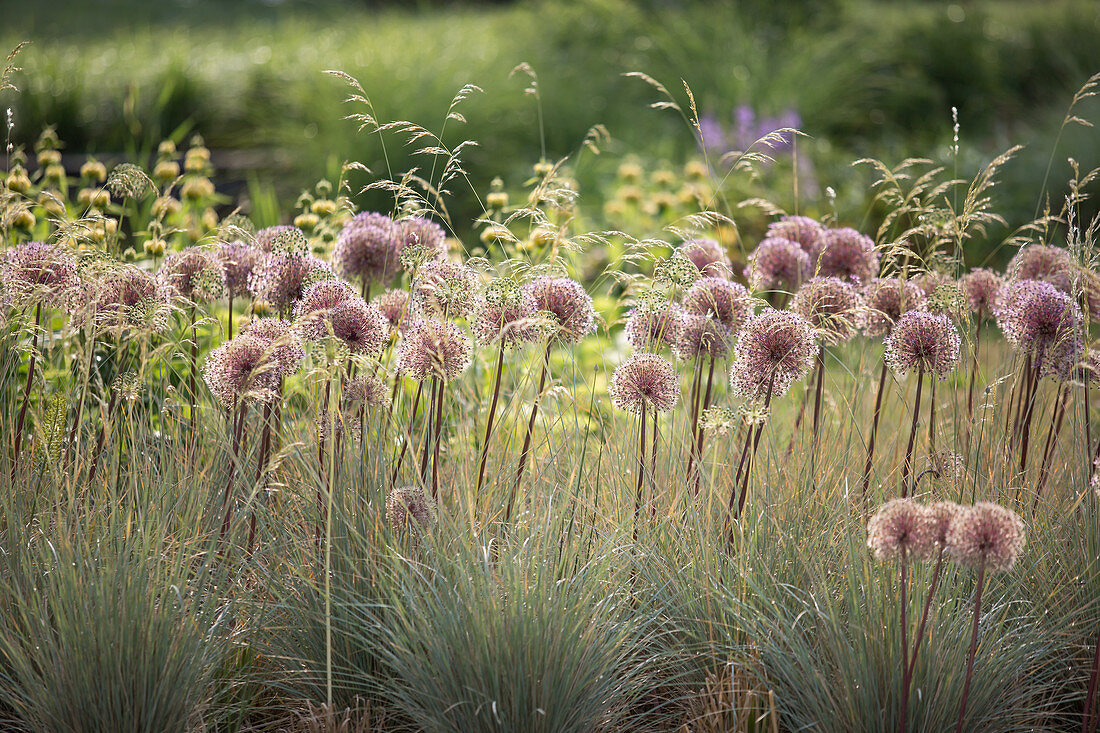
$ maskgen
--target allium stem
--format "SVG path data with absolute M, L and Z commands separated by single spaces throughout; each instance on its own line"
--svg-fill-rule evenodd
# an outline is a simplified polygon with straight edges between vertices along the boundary
M 920 405 L 923 381 L 923 367 L 918 367 L 917 385 L 913 411 L 912 412 L 912 422 L 903 465 L 902 482 L 902 498 L 908 497 L 909 493 L 909 478 L 911 473 L 913 452 L 917 430 Z
M 738 475 L 741 480 L 740 494 L 737 507 L 737 517 L 741 518 L 747 498 L 747 493 L 751 472 L 767 417 L 775 381 L 775 372 L 773 371 L 769 378 L 764 395 L 763 411 L 764 416 L 756 428 L 754 436 L 751 424 L 746 434 L 746 449 L 748 445 L 748 439 L 752 436 L 752 446 L 745 465 L 743 477 L 739 468 Z M 733 538 L 731 526 L 730 543 L 732 544 Z M 730 503 L 732 508 L 732 493 Z M 746 459 L 743 453 L 742 460 Z
M 484 476 L 486 471 L 488 450 L 497 407 L 503 369 L 504 349 L 504 343 L 502 339 L 499 346 L 493 390 L 485 431 L 483 444 L 479 463 L 478 478 L 474 498 L 479 496 L 484 483 Z
M 1030 431 L 1040 379 L 1039 365 L 1042 358 L 1036 360 L 1030 382 L 1030 386 L 1026 393 L 1026 403 L 1021 430 L 1020 473 L 1024 474 L 1026 470 L 1030 437 Z
M 533 402 L 522 448 L 514 484 L 506 509 L 505 518 L 505 523 L 510 522 L 513 507 L 520 485 L 521 485 L 531 443 L 540 400 L 544 389 L 548 371 L 550 352 L 552 341 L 548 341 L 546 346 L 537 393 Z
M 640 435 L 638 457 L 638 476 L 636 490 L 636 498 L 633 522 L 633 531 L 632 536 L 633 542 L 637 544 L 638 534 L 638 523 L 642 505 L 642 496 L 644 483 L 645 465 L 646 441 L 647 406 L 643 401 L 639 422 Z
M 923 639 L 932 601 L 941 575 L 944 555 L 944 546 L 940 545 L 938 550 L 937 557 L 933 572 L 933 576 L 923 608 L 916 635 L 913 640 L 913 645 L 907 673 L 907 685 L 911 685 L 912 680 L 915 670 L 918 652 Z
M 825 351 L 824 347 L 819 350 L 817 357 L 817 378 L 813 417 L 813 430 L 811 444 L 811 476 L 816 479 L 816 462 L 819 440 L 819 431 L 821 407 L 823 392 L 825 365 Z
M 908 673 L 909 667 L 908 644 L 907 602 L 907 580 L 908 572 L 907 551 L 904 545 L 901 549 L 900 576 L 900 629 L 902 653 L 902 663 L 903 679 L 899 728 L 899 733 L 906 733 L 908 720 L 909 682 Z
M 654 409 L 652 416 L 652 447 L 651 451 L 650 484 L 654 498 L 656 498 L 656 469 L 657 471 L 656 457 L 659 439 L 658 424 L 658 410 Z M 656 502 L 651 503 L 653 519 L 656 519 Z
M 1017 380 L 1015 395 L 1015 414 L 1013 428 L 1010 440 L 1010 446 L 1015 446 L 1020 434 L 1023 411 L 1026 400 L 1026 394 L 1029 390 L 1032 370 L 1032 356 L 1029 351 L 1026 358 L 1024 372 L 1021 379 Z M 1012 411 L 1012 406 L 1010 402 L 1010 414 Z
M 325 497 L 329 476 L 326 445 L 326 434 L 331 435 L 335 432 L 335 421 L 331 418 L 329 408 L 332 379 L 328 376 L 324 383 L 324 393 L 320 418 L 325 421 L 324 425 L 318 420 L 318 451 L 319 471 L 316 495 L 318 514 L 318 524 L 315 534 L 315 538 L 318 548 L 322 547 L 322 540 L 325 534 L 325 518 L 326 504 Z
M 695 455 L 695 432 L 699 417 L 699 405 L 702 371 L 700 360 L 696 357 L 694 364 L 690 399 L 691 407 L 688 428 L 689 435 L 688 444 L 688 458 L 687 475 L 691 476 L 694 469 Z
M 984 561 L 979 568 L 975 598 L 971 638 L 967 660 L 967 668 L 955 733 L 962 733 L 966 709 L 972 677 L 978 637 L 982 593 L 984 585 L 985 571 Z
M 434 423 L 436 416 L 436 379 L 434 376 L 429 387 L 428 403 L 428 414 L 425 428 L 420 467 L 420 476 L 423 483 L 426 487 L 429 478 L 428 469 L 428 465 L 434 431 Z
M 1093 733 L 1097 728 L 1096 722 L 1097 718 L 1093 716 L 1093 709 L 1096 697 L 1098 682 L 1100 679 L 1100 634 L 1098 634 L 1096 642 L 1094 644 L 1094 649 L 1090 677 L 1087 689 L 1084 711 L 1084 717 L 1082 729 L 1082 733 Z
M 438 382 L 437 387 L 437 404 L 435 412 L 435 429 L 433 441 L 434 446 L 433 450 L 432 467 L 432 499 L 438 501 L 438 475 L 443 417 L 445 379 L 441 378 Z
M 92 456 L 92 462 L 89 471 L 89 486 L 94 482 L 100 455 L 103 451 L 106 439 L 106 433 L 116 407 L 118 398 L 118 392 L 113 387 L 110 391 L 110 397 L 105 417 L 101 426 L 96 448 Z
M 873 418 L 869 439 L 867 455 L 863 474 L 861 498 L 864 503 L 868 492 L 876 442 L 877 432 L 880 417 L 882 401 L 887 373 L 887 364 L 883 359 L 876 395 Z
M 1051 462 L 1055 452 L 1066 412 L 1069 387 L 1068 383 L 1062 389 L 1054 406 L 1044 448 L 1040 471 L 1035 494 L 1033 508 L 1033 514 L 1037 508 L 1040 495 L 1045 486 Z
M 232 494 L 237 464 L 241 451 L 243 431 L 248 408 L 244 401 L 239 401 L 236 410 L 235 421 L 229 464 L 227 482 L 223 498 L 224 516 L 219 537 L 219 546 L 221 546 L 229 529 L 232 513 Z
M 929 417 L 929 455 L 934 454 L 936 450 L 935 411 L 937 378 L 934 374 L 930 374 Z
M 22 444 L 22 438 L 24 423 L 29 403 L 29 399 L 32 386 L 36 361 L 38 334 L 41 312 L 41 300 L 35 307 L 35 320 L 30 351 L 28 359 L 27 377 L 21 406 L 17 420 L 14 439 L 14 447 L 11 474 L 12 487 L 16 484 L 16 478 Z
M 982 321 L 979 316 L 976 323 L 974 345 L 968 391 L 967 406 L 967 424 L 969 426 L 973 418 L 973 411 L 974 391 L 978 373 L 980 354 L 980 339 L 982 327 Z
M 197 417 L 196 413 L 197 393 L 197 369 L 198 351 L 196 317 L 196 309 L 193 304 L 190 308 L 190 324 L 191 338 L 190 361 L 190 373 L 189 377 L 190 389 L 189 400 L 190 414 L 191 442 L 190 454 L 194 459 L 194 453 L 197 442 Z
M 696 454 L 697 458 L 693 477 L 695 494 L 697 495 L 700 489 L 703 459 L 704 437 L 704 432 L 697 417 L 694 428 L 696 435 Z M 716 358 L 711 355 L 706 386 L 701 406 L 701 413 L 709 408 L 712 391 L 713 379 Z
M 804 417 L 806 409 L 809 403 L 809 398 L 813 391 L 811 385 L 816 375 L 816 358 L 815 360 L 815 374 L 811 375 L 810 380 L 803 390 L 803 394 L 799 409 L 797 413 L 790 440 L 787 449 L 786 454 L 788 458 L 793 454 L 795 443 L 800 431 L 800 427 Z
M 257 501 L 261 496 L 266 496 L 266 464 L 271 442 L 271 428 L 272 402 L 267 402 L 264 407 L 262 415 L 262 430 L 257 461 L 255 483 L 259 488 L 260 493 L 256 497 Z M 257 527 L 256 509 L 254 505 L 251 514 L 247 549 L 247 553 L 250 558 L 254 547 Z
M 400 452 L 394 466 L 390 482 L 391 486 L 395 485 L 398 474 L 403 464 L 403 460 L 411 441 L 423 387 L 423 381 L 417 383 L 417 389 L 415 393 L 411 411 L 409 427 L 401 448 Z

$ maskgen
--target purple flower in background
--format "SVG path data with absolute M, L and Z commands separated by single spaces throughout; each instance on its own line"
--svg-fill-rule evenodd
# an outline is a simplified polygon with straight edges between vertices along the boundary
M 700 141 L 706 150 L 719 156 L 733 150 L 746 151 L 763 138 L 781 129 L 788 128 L 797 129 L 801 127 L 802 121 L 798 112 L 792 109 L 785 110 L 777 116 L 758 116 L 756 111 L 751 105 L 743 104 L 737 106 L 733 111 L 731 123 L 727 128 L 713 113 L 704 114 L 699 121 Z M 793 134 L 786 131 L 765 143 L 761 143 L 757 147 L 767 154 L 784 153 L 791 150 L 793 142 Z

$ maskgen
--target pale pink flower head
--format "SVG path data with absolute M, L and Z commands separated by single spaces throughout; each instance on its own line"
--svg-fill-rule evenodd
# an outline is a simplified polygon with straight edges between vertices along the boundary
M 328 335 L 327 323 L 329 312 L 338 304 L 358 297 L 350 285 L 346 281 L 335 279 L 317 281 L 309 287 L 295 306 L 295 316 L 298 320 L 298 327 L 306 341 L 317 341 Z
M 818 275 L 822 277 L 836 277 L 849 282 L 864 283 L 877 276 L 879 271 L 879 256 L 872 239 L 851 228 L 827 229 L 817 263 Z
M 213 394 L 223 406 L 232 406 L 243 400 L 269 402 L 278 397 L 280 366 L 274 359 L 268 342 L 250 335 L 240 335 L 222 344 L 211 352 L 203 368 L 203 377 Z
M 1009 344 L 1019 350 L 1031 353 L 1040 372 L 1053 375 L 1060 379 L 1069 378 L 1083 351 L 1082 316 L 1078 306 L 1071 297 L 1048 282 L 1032 280 L 1009 281 L 1003 288 L 996 313 L 998 322 Z
M 168 303 L 166 294 L 151 273 L 133 266 L 125 266 L 109 270 L 91 285 L 85 305 L 87 313 L 98 326 L 114 331 L 132 329 L 149 328 L 154 331 L 162 331 L 168 328 Z
M 476 342 L 483 346 L 498 342 L 506 346 L 514 346 L 538 340 L 541 334 L 540 322 L 536 317 L 536 304 L 533 296 L 513 281 L 501 279 L 491 282 L 475 306 L 472 326 Z
M 924 559 L 933 549 L 935 541 L 932 515 L 927 509 L 911 499 L 901 498 L 885 502 L 869 520 L 867 545 L 872 551 L 876 559 L 884 562 L 904 557 L 910 560 Z
M 595 313 L 591 298 L 580 283 L 572 279 L 540 276 L 523 286 L 524 290 L 533 297 L 537 312 L 546 316 L 549 333 L 549 338 L 568 344 L 578 343 L 587 335 L 595 330 Z
M 613 404 L 620 409 L 637 414 L 642 412 L 644 408 L 664 412 L 672 411 L 678 401 L 681 391 L 679 375 L 673 365 L 657 354 L 642 352 L 637 352 L 615 370 L 608 386 L 608 393 Z
M 248 293 L 248 284 L 254 268 L 263 255 L 259 250 L 240 241 L 220 243 L 214 251 L 214 257 L 221 266 L 223 287 L 227 296 L 238 297 Z
M 201 247 L 193 246 L 169 255 L 164 260 L 158 272 L 158 282 L 172 297 L 195 303 L 209 302 L 219 297 L 223 291 L 222 270 L 220 264 L 211 251 Z
M 991 571 L 1007 571 L 1013 567 L 1026 543 L 1024 523 L 1016 512 L 993 503 L 983 502 L 962 510 L 952 519 L 947 535 L 947 550 L 955 561 L 965 566 L 975 569 L 983 567 Z
M 806 319 L 817 331 L 819 337 L 824 343 L 834 345 L 851 339 L 856 333 L 862 308 L 862 298 L 854 285 L 837 277 L 815 277 L 806 282 L 795 295 L 791 304 L 791 310 Z
M 682 306 L 685 314 L 706 316 L 714 320 L 731 334 L 736 333 L 753 311 L 753 300 L 745 287 L 728 279 L 716 277 L 705 277 L 696 281 L 685 293 L 682 300 Z
M 784 289 L 793 291 L 812 274 L 812 262 L 810 256 L 796 242 L 776 237 L 768 237 L 760 242 L 748 258 L 748 264 L 744 271 L 745 276 L 754 290 Z
M 938 548 L 946 549 L 948 533 L 951 524 L 959 513 L 966 511 L 966 507 L 950 501 L 940 501 L 932 504 L 928 509 L 931 519 L 932 540 Z
M 413 317 L 410 294 L 406 291 L 398 289 L 390 289 L 376 296 L 370 301 L 378 308 L 389 324 L 391 338 L 397 332 L 403 332 Z
M 967 302 L 972 312 L 979 318 L 991 316 L 996 306 L 998 294 L 1004 282 L 1003 276 L 987 268 L 976 268 L 963 276 L 960 281 Z
M 305 353 L 302 343 L 290 321 L 276 318 L 260 318 L 252 321 L 245 326 L 241 334 L 257 338 L 265 342 L 280 370 L 280 376 L 288 376 L 298 370 L 305 357 Z
M 684 313 L 682 317 L 682 327 L 675 349 L 678 357 L 686 361 L 705 356 L 716 358 L 725 357 L 730 351 L 733 341 L 733 336 L 729 329 L 710 316 Z
M 254 246 L 262 252 L 267 253 L 287 249 L 285 243 L 289 241 L 307 241 L 304 233 L 297 227 L 286 225 L 278 225 L 259 230 L 255 235 Z
M 362 405 L 373 407 L 384 405 L 389 398 L 385 384 L 378 377 L 371 375 L 362 375 L 345 381 L 343 388 L 343 400 L 346 408 L 352 408 Z
M 1073 290 L 1074 275 L 1077 269 L 1072 256 L 1068 250 L 1053 245 L 1031 244 L 1020 249 L 1008 265 L 1006 273 L 1008 280 L 1037 280 L 1049 283 L 1062 292 L 1069 293 Z
M 924 310 L 926 303 L 925 294 L 916 283 L 898 278 L 877 278 L 868 283 L 864 291 L 864 307 L 861 320 L 861 329 L 867 337 L 881 337 L 890 331 L 902 314 L 910 310 Z
M 389 340 L 389 325 L 385 318 L 377 307 L 372 306 L 357 296 L 337 304 L 327 311 L 326 317 L 333 336 L 345 345 L 351 354 L 378 357 Z
M 6 300 L 21 306 L 39 304 L 57 308 L 68 308 L 80 285 L 75 257 L 69 252 L 55 245 L 42 242 L 28 242 L 8 249 L 0 262 L 0 287 Z
M 812 265 L 816 262 L 824 243 L 826 232 L 826 228 L 814 219 L 808 217 L 787 215 L 769 225 L 766 234 L 766 238 L 776 238 L 788 240 L 797 243 L 802 250 L 807 254 Z
M 684 328 L 684 316 L 679 305 L 667 302 L 655 302 L 653 303 L 641 303 L 628 314 L 624 329 L 627 340 L 635 349 L 646 351 L 654 351 L 661 346 L 674 347 L 681 341 Z
M 479 279 L 477 273 L 471 268 L 464 264 L 446 260 L 438 260 L 425 263 L 419 269 L 412 285 L 412 298 L 420 312 L 433 317 L 454 319 L 466 316 L 478 296 Z
M 732 274 L 732 267 L 730 259 L 725 250 L 716 240 L 708 238 L 698 238 L 686 241 L 678 247 L 678 252 L 692 262 L 704 277 L 714 277 L 729 278 Z
M 418 320 L 410 325 L 400 344 L 397 357 L 399 371 L 407 374 L 417 381 L 422 381 L 430 377 L 454 380 L 469 366 L 472 349 L 470 338 L 453 322 L 427 318 Z
M 249 289 L 254 299 L 266 302 L 280 313 L 289 314 L 297 302 L 312 284 L 320 280 L 333 279 L 335 275 L 327 264 L 313 255 L 302 253 L 288 253 L 276 252 L 266 256 L 253 270 L 249 283 Z
M 394 225 L 394 229 L 398 242 L 398 250 L 400 254 L 406 254 L 417 253 L 408 261 L 418 263 L 445 259 L 447 255 L 446 232 L 438 223 L 426 218 L 417 216 L 413 216 L 397 220 Z
M 953 370 L 959 361 L 961 342 L 957 329 L 947 316 L 918 311 L 909 311 L 901 316 L 891 332 L 884 341 L 885 346 L 884 359 L 891 369 L 901 377 L 914 370 L 943 378 Z
M 772 396 L 778 397 L 786 393 L 794 382 L 803 378 L 810 372 L 820 349 L 812 326 L 804 317 L 792 312 L 766 308 L 745 323 L 737 343 L 734 361 L 730 371 L 731 386 L 737 394 L 753 399 L 762 398 L 770 384 Z
M 345 277 L 366 282 L 390 282 L 400 271 L 400 253 L 402 240 L 393 221 L 386 215 L 370 212 L 363 212 L 353 217 L 338 235 L 332 253 L 332 261 L 337 271 Z

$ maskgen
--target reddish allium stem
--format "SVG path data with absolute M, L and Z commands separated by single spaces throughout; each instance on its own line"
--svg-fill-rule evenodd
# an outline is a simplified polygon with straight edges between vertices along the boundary
M 971 638 L 967 659 L 967 667 L 955 733 L 961 733 L 964 729 L 964 722 L 970 687 L 972 679 L 978 636 L 981 602 L 985 576 L 985 563 L 983 562 L 979 568 L 975 597 Z
M 478 477 L 475 492 L 475 499 L 479 495 L 484 483 L 484 479 L 487 463 L 487 456 L 497 407 L 503 369 L 504 349 L 503 339 L 499 347 L 493 391 L 485 431 L 478 472 Z
M 552 341 L 548 341 L 546 346 L 539 383 L 527 425 L 515 479 L 505 512 L 505 523 L 510 522 L 515 500 L 521 484 L 531 445 L 540 400 L 544 389 L 548 371 L 550 352 Z
M 36 361 L 38 334 L 41 312 L 41 301 L 35 307 L 35 320 L 30 351 L 28 359 L 27 377 L 21 407 L 17 419 L 14 440 L 14 447 L 11 474 L 12 487 L 15 485 L 22 444 L 23 429 L 33 382 Z
M 923 379 L 923 366 L 919 366 L 918 370 L 916 394 L 912 414 L 912 422 L 903 465 L 902 482 L 902 498 L 909 496 L 909 479 L 912 468 L 912 458 L 918 424 L 919 411 L 922 391 Z
M 642 499 L 644 482 L 645 466 L 646 438 L 647 406 L 643 400 L 639 424 L 640 435 L 638 457 L 638 471 L 635 508 L 633 520 L 633 531 L 632 536 L 633 542 L 637 544 L 638 534 L 638 522 L 642 507 Z
M 899 733 L 907 733 L 909 691 L 908 679 L 909 661 L 908 650 L 907 605 L 907 582 L 908 568 L 906 547 L 901 548 L 900 577 L 900 629 L 901 635 L 903 683 L 902 690 L 899 729 Z
M 699 418 L 704 411 L 709 408 L 712 391 L 713 379 L 716 358 L 711 355 L 704 395 L 700 407 L 700 412 L 696 420 L 695 426 L 696 456 L 695 471 L 693 475 L 695 495 L 700 491 L 703 458 L 704 438 L 704 432 L 699 422 Z
M 876 396 L 872 425 L 869 437 L 867 455 L 863 474 L 861 498 L 865 502 L 868 490 L 873 463 L 877 433 L 887 372 L 887 364 L 883 359 Z

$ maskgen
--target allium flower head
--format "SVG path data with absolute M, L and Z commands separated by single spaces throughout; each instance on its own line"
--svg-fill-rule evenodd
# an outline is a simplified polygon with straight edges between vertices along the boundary
M 912 310 L 923 310 L 926 304 L 925 295 L 916 283 L 898 278 L 877 278 L 870 281 L 864 291 L 864 307 L 862 311 L 861 328 L 864 334 L 870 337 L 879 337 L 889 332 L 902 313 Z
M 356 296 L 350 299 L 338 303 L 326 312 L 327 325 L 334 337 L 347 347 L 351 354 L 374 357 L 380 355 L 389 339 L 389 324 L 378 308 Z
M 620 409 L 637 414 L 642 412 L 643 408 L 652 409 L 662 412 L 669 412 L 674 408 L 680 396 L 681 389 L 679 375 L 673 365 L 658 355 L 645 352 L 637 352 L 615 370 L 609 383 L 608 394 L 613 404 Z
M 580 283 L 571 279 L 539 276 L 523 286 L 524 290 L 533 297 L 537 313 L 544 314 L 549 338 L 568 344 L 576 343 L 595 330 L 595 313 L 591 298 Z
M 222 405 L 231 406 L 244 399 L 268 402 L 276 398 L 278 391 L 278 381 L 281 369 L 273 357 L 269 342 L 249 335 L 241 335 L 227 341 L 211 352 L 203 368 L 203 376 L 211 391 Z
M 266 342 L 272 358 L 278 365 L 280 376 L 285 377 L 297 371 L 305 357 L 304 348 L 290 321 L 274 318 L 262 318 L 251 321 L 243 330 L 242 335 L 247 335 Z
M 470 339 L 461 328 L 452 322 L 433 319 L 421 319 L 410 325 L 403 338 L 398 350 L 398 369 L 420 382 L 431 376 L 452 381 L 464 371 L 469 364 L 472 350 Z
M 1015 348 L 1033 354 L 1038 368 L 1043 374 L 1052 374 L 1061 379 L 1069 378 L 1083 351 L 1082 320 L 1080 309 L 1071 297 L 1048 282 L 1032 280 L 1007 282 L 1000 294 L 996 317 L 1007 341 Z
M 914 369 L 943 378 L 956 367 L 959 359 L 961 344 L 957 329 L 947 316 L 918 311 L 910 311 L 902 314 L 890 335 L 884 341 L 885 347 L 884 360 L 900 377 Z
M 811 264 L 816 263 L 818 257 L 824 244 L 826 229 L 817 221 L 808 217 L 800 216 L 783 216 L 779 221 L 771 223 L 767 229 L 766 238 L 778 238 L 795 242 L 809 256 Z
M 931 514 L 927 509 L 911 499 L 894 499 L 881 506 L 868 522 L 868 545 L 877 560 L 887 561 L 900 558 L 903 553 L 910 559 L 920 559 L 926 557 L 934 547 L 935 533 Z
M 298 328 L 303 338 L 309 341 L 320 340 L 329 334 L 327 324 L 329 313 L 335 306 L 345 301 L 358 298 L 358 296 L 347 282 L 336 279 L 320 280 L 310 285 L 296 305 L 294 311 Z
M 750 255 L 744 273 L 753 290 L 780 289 L 795 290 L 812 272 L 812 259 L 799 244 L 791 240 L 775 237 L 768 237 L 760 242 Z
M 255 299 L 263 301 L 282 313 L 288 314 L 310 285 L 320 280 L 330 279 L 336 277 L 328 265 L 318 258 L 308 254 L 287 254 L 273 253 L 268 255 L 255 267 L 249 282 L 249 289 Z
M 947 550 L 955 561 L 970 568 L 978 568 L 982 566 L 991 571 L 1006 571 L 1012 568 L 1023 549 L 1025 542 L 1024 524 L 1019 516 L 1013 511 L 993 503 L 983 502 L 960 511 L 951 522 L 947 535 Z
M 165 294 L 154 276 L 145 270 L 130 265 L 110 270 L 93 283 L 87 295 L 86 312 L 98 326 L 113 331 L 132 329 L 147 329 L 158 332 L 168 329 L 168 304 Z
M 936 546 L 940 548 L 946 548 L 948 533 L 952 522 L 960 512 L 966 511 L 966 508 L 954 502 L 946 501 L 940 501 L 932 504 L 928 509 L 931 521 L 932 539 Z
M 678 250 L 669 257 L 659 260 L 654 264 L 653 279 L 656 284 L 669 285 L 685 288 L 689 287 L 701 277 L 700 269 L 683 253 Z
M 305 240 L 305 234 L 297 227 L 286 225 L 278 225 L 259 230 L 255 236 L 254 246 L 262 252 L 269 253 L 282 251 L 284 253 L 292 249 L 289 243 Z
M 763 397 L 770 383 L 771 395 L 777 397 L 786 393 L 794 382 L 805 377 L 812 368 L 819 349 L 812 326 L 804 317 L 792 312 L 766 308 L 745 323 L 736 345 L 734 360 L 730 370 L 731 386 L 737 394 L 753 399 Z
M 1048 282 L 1060 291 L 1068 293 L 1072 291 L 1076 266 L 1072 256 L 1066 249 L 1052 245 L 1031 244 L 1020 249 L 1010 262 L 1006 270 L 1007 280 L 1036 280 Z
M 354 216 L 337 237 L 332 254 L 332 261 L 337 271 L 345 277 L 370 282 L 390 282 L 400 271 L 400 254 L 402 240 L 393 221 L 383 214 L 365 212 Z
M 55 245 L 39 242 L 29 242 L 14 247 L 5 252 L 0 265 L 0 281 L 5 299 L 23 305 L 40 303 L 52 307 L 68 307 L 80 284 L 75 259 L 70 253 Z
M 745 287 L 724 278 L 706 277 L 700 279 L 685 292 L 682 301 L 682 306 L 686 314 L 708 316 L 732 334 L 736 332 L 752 314 L 753 308 L 752 298 Z
M 440 225 L 424 217 L 413 216 L 395 221 L 395 234 L 398 240 L 398 250 L 404 269 L 413 269 L 423 263 L 447 258 L 446 233 Z
M 624 331 L 628 342 L 636 349 L 646 351 L 655 351 L 660 345 L 675 347 L 682 339 L 684 327 L 684 316 L 680 307 L 674 303 L 663 302 L 659 303 L 642 303 L 630 312 L 627 318 Z
M 965 296 L 971 311 L 980 318 L 988 316 L 992 314 L 996 306 L 998 294 L 1004 282 L 1004 277 L 988 268 L 977 268 L 964 275 L 960 281 Z
M 370 301 L 378 308 L 389 324 L 391 336 L 399 331 L 403 332 L 412 318 L 410 296 L 407 291 L 396 289 L 391 289 L 380 294 Z
M 420 312 L 439 318 L 463 318 L 473 305 L 478 293 L 479 282 L 477 273 L 465 264 L 444 260 L 426 262 L 418 271 L 412 286 L 412 296 Z
M 962 455 L 949 450 L 938 450 L 931 453 L 928 457 L 929 464 L 934 480 L 941 485 L 949 487 L 957 487 L 961 485 L 967 475 L 966 460 Z
M 472 326 L 476 342 L 484 346 L 499 341 L 508 347 L 537 340 L 541 334 L 540 323 L 535 317 L 536 307 L 534 297 L 515 282 L 501 279 L 493 281 L 485 290 L 475 306 Z
M 732 274 L 732 265 L 724 247 L 715 240 L 708 238 L 699 238 L 686 241 L 678 247 L 678 252 L 692 262 L 704 277 L 714 277 L 729 278 Z
M 223 293 L 221 265 L 210 250 L 198 247 L 189 247 L 165 257 L 158 274 L 158 280 L 168 293 L 174 297 L 197 303 L 213 301 Z
M 346 381 L 343 387 L 343 400 L 346 405 L 352 407 L 363 405 L 374 407 L 384 405 L 388 400 L 386 386 L 378 377 L 371 375 L 363 375 Z
M 859 323 L 862 307 L 862 298 L 854 285 L 837 277 L 815 277 L 806 282 L 796 293 L 791 303 L 791 310 L 803 317 L 816 329 L 820 338 L 827 344 L 837 344 L 850 339 L 854 336 Z
M 434 524 L 436 520 L 436 506 L 431 497 L 418 487 L 399 487 L 390 491 L 386 499 L 386 515 L 389 522 L 392 527 L 399 530 L 412 529 L 419 533 Z
M 224 293 L 229 296 L 238 297 L 248 292 L 248 285 L 254 268 L 261 258 L 261 253 L 255 248 L 239 241 L 221 243 L 215 250 L 213 255 L 221 267 Z
M 844 280 L 864 284 L 879 274 L 879 256 L 872 239 L 851 228 L 828 229 L 823 240 L 823 245 L 817 264 L 819 277 L 837 277 Z

